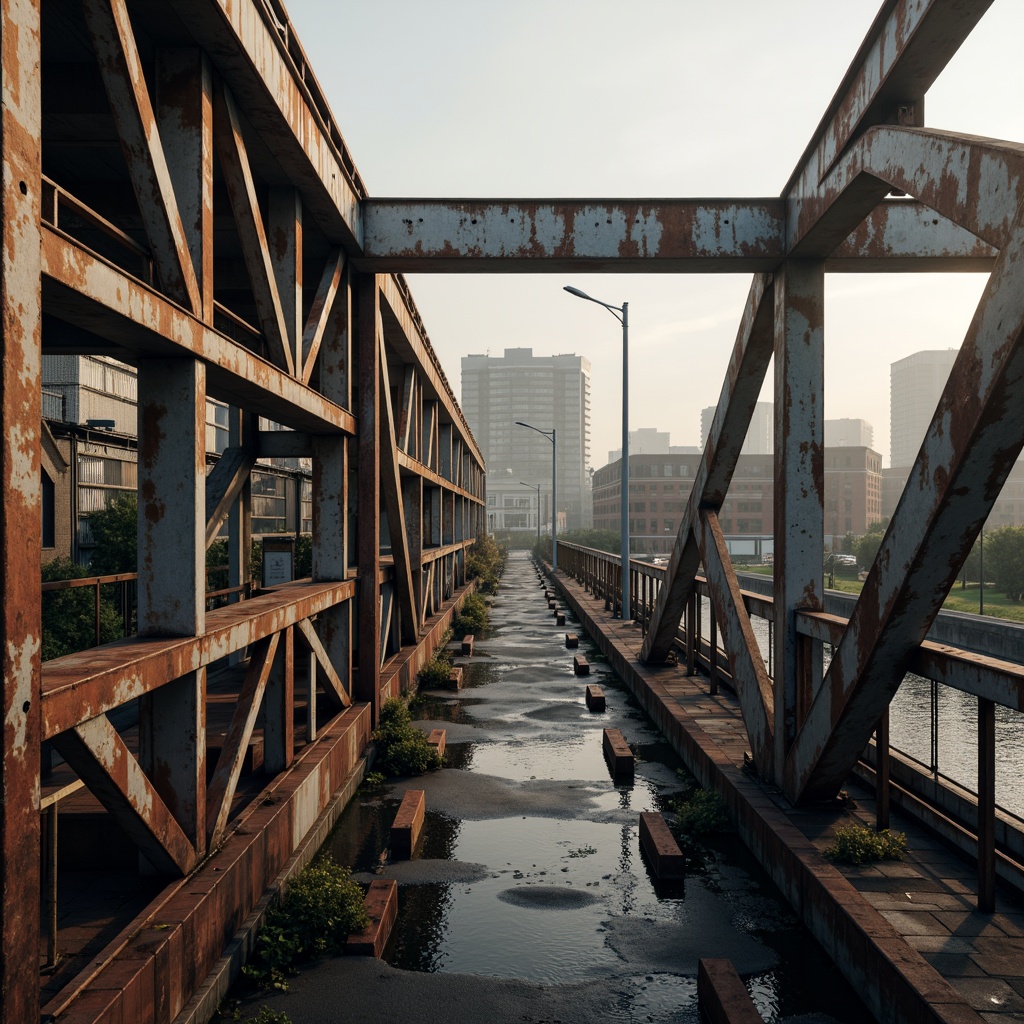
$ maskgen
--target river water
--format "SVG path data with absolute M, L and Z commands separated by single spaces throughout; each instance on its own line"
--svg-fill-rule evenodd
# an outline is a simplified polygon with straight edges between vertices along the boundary
M 940 684 L 936 685 L 935 715 L 933 722 L 932 681 L 913 674 L 907 674 L 890 706 L 890 743 L 892 747 L 976 794 L 977 788 L 977 697 Z M 996 706 L 996 804 L 1004 810 L 1020 818 L 1024 815 L 1024 716 L 1005 707 Z M 765 664 L 769 656 L 769 631 L 767 620 L 754 617 L 751 621 Z M 710 636 L 710 601 L 703 597 L 702 636 Z M 823 664 L 827 667 L 831 648 L 824 647 Z M 932 760 L 933 727 L 936 740 L 936 759 Z
M 464 690 L 424 694 L 414 709 L 423 729 L 447 728 L 448 760 L 444 770 L 359 795 L 347 808 L 327 843 L 337 861 L 354 866 L 357 879 L 396 878 L 399 884 L 399 918 L 382 963 L 353 957 L 324 960 L 292 981 L 290 991 L 270 1001 L 296 1024 L 344 1021 L 548 1022 L 605 1021 L 638 1024 L 699 1021 L 695 992 L 698 957 L 732 958 L 766 1022 L 864 1024 L 872 1019 L 735 835 L 719 834 L 696 849 L 685 882 L 657 884 L 639 851 L 638 812 L 669 809 L 671 798 L 686 786 L 678 759 L 573 620 L 557 628 L 526 554 L 513 553 L 491 612 L 492 626 L 465 664 Z M 412 862 L 388 862 L 388 829 L 406 788 L 426 790 L 425 836 Z M 619 727 L 637 754 L 636 776 L 631 784 L 614 783 L 601 754 L 604 727 Z M 589 681 L 575 677 L 563 635 L 575 630 L 593 669 Z M 587 681 L 603 686 L 609 706 L 604 714 L 590 714 L 582 698 Z

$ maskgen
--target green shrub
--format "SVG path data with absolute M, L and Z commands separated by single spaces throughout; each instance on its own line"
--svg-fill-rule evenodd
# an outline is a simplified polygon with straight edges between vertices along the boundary
M 478 538 L 467 552 L 465 567 L 467 580 L 478 580 L 478 588 L 485 593 L 495 593 L 500 577 L 504 570 L 508 552 L 507 544 L 498 545 L 492 536 L 485 534 Z
M 283 900 L 268 912 L 265 924 L 258 937 L 252 959 L 243 969 L 243 974 L 260 987 L 287 990 L 287 975 L 294 973 L 297 963 L 314 959 L 324 953 L 340 951 L 346 936 L 367 926 L 369 919 L 363 905 L 363 889 L 350 879 L 350 871 L 327 856 L 316 860 L 290 882 Z
M 877 832 L 869 827 L 857 824 L 853 824 L 835 829 L 836 842 L 823 853 L 828 859 L 857 865 L 882 860 L 902 860 L 906 854 L 907 839 L 905 833 L 893 833 L 887 829 Z
M 704 836 L 722 828 L 728 821 L 723 800 L 716 791 L 697 788 L 687 797 L 676 800 L 672 805 L 678 819 L 678 825 L 681 832 L 690 837 Z
M 486 600 L 479 593 L 472 593 L 467 595 L 458 615 L 453 624 L 455 635 L 460 638 L 470 634 L 475 635 L 484 631 L 489 623 L 489 613 Z
M 96 646 L 95 613 L 95 589 L 90 587 L 77 587 L 44 592 L 42 596 L 42 622 L 41 657 L 43 661 Z M 124 628 L 121 616 L 114 606 L 112 596 L 116 591 L 116 585 L 108 585 L 101 588 L 100 621 L 100 643 L 108 643 L 123 636 Z M 95 575 L 92 571 L 65 557 L 59 557 L 42 566 L 42 582 L 85 578 Z
M 440 688 L 449 686 L 449 679 L 453 663 L 453 653 L 446 649 L 451 637 L 450 629 L 442 635 L 438 646 L 431 657 L 419 671 L 418 676 L 421 685 L 431 688 Z
M 443 762 L 435 747 L 431 746 L 424 732 L 413 725 L 408 705 L 401 698 L 391 698 L 382 705 L 379 726 L 373 735 L 378 744 L 375 765 L 385 777 L 416 775 L 440 768 Z
M 265 1006 L 260 1008 L 259 1013 L 251 1020 L 251 1024 L 294 1024 L 285 1012 L 272 1010 Z

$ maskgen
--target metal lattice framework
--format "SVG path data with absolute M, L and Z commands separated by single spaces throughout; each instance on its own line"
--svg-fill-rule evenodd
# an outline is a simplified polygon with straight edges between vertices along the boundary
M 39 984 L 33 955 L 38 943 L 40 749 L 50 740 L 159 872 L 188 875 L 223 841 L 245 747 L 263 707 L 268 769 L 285 770 L 294 760 L 293 709 L 297 692 L 359 722 L 363 744 L 381 699 L 380 668 L 387 657 L 419 657 L 423 628 L 464 580 L 464 550 L 483 527 L 483 461 L 430 346 L 401 272 L 564 272 L 754 273 L 718 410 L 640 657 L 650 663 L 666 659 L 702 561 L 758 767 L 796 801 L 834 793 L 890 701 L 1024 443 L 1023 146 L 926 129 L 924 94 L 989 6 L 989 0 L 887 0 L 779 199 L 634 201 L 371 200 L 278 0 L 2 0 L 0 311 L 3 317 L 2 611 L 4 748 L 0 774 L 0 1020 L 14 1024 L 39 1018 Z M 991 270 L 990 281 L 859 602 L 825 676 L 796 630 L 797 616 L 822 608 L 824 285 L 826 272 Z M 42 352 L 113 355 L 137 366 L 139 415 L 139 638 L 40 665 L 40 368 Z M 227 518 L 235 584 L 246 580 L 249 470 L 265 456 L 313 459 L 313 578 L 207 613 L 204 598 L 204 551 Z M 771 357 L 775 356 L 775 680 L 765 674 L 717 519 Z M 208 666 L 249 648 L 250 657 L 223 751 L 207 785 L 205 731 Z M 190 955 L 199 974 L 297 840 L 268 845 L 261 879 L 236 883 L 238 903 Z M 204 409 L 207 395 L 231 406 L 232 445 L 207 476 Z M 108 714 L 140 699 L 140 747 L 131 750 Z M 313 787 L 328 796 L 336 779 L 326 773 Z M 261 415 L 289 430 L 260 430 Z

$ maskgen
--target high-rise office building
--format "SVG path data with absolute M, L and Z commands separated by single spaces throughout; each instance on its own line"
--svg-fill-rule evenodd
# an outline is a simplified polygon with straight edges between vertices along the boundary
M 493 532 L 534 530 L 539 522 L 550 530 L 551 512 L 552 445 L 538 431 L 557 431 L 557 520 L 560 530 L 588 527 L 592 521 L 589 481 L 590 362 L 578 355 L 534 356 L 531 348 L 510 348 L 501 357 L 470 355 L 462 358 L 461 406 L 483 454 L 487 466 L 488 528 Z M 516 426 L 517 421 L 528 423 L 537 430 Z
M 958 353 L 957 349 L 919 351 L 890 365 L 890 466 L 894 469 L 908 468 L 913 466 L 925 434 Z
M 864 419 L 840 418 L 838 419 L 825 419 L 824 424 L 824 443 L 827 448 L 834 447 L 856 447 L 873 448 L 873 426 Z

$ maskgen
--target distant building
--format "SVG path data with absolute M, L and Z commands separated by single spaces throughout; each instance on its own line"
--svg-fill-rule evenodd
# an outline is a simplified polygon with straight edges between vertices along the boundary
M 671 552 L 701 459 L 699 453 L 661 456 L 630 455 L 630 523 L 631 551 L 640 555 L 656 555 Z M 881 517 L 881 455 L 864 446 L 850 446 L 825 450 L 825 542 L 847 533 L 862 534 Z M 718 518 L 732 556 L 758 558 L 773 551 L 774 456 L 770 455 L 741 455 Z M 621 459 L 594 473 L 594 528 L 620 532 Z
M 894 468 L 913 467 L 927 429 L 958 353 L 957 349 L 920 351 L 890 365 L 890 466 Z
M 863 419 L 838 418 L 840 419 L 825 419 L 824 424 L 824 443 L 826 448 L 837 447 L 856 447 L 873 448 L 873 426 Z
M 670 434 L 653 428 L 640 428 L 629 431 L 629 454 L 668 454 L 670 450 Z M 621 447 L 608 452 L 608 464 L 621 458 Z
M 755 407 L 741 452 L 744 455 L 771 455 L 774 451 L 774 429 L 773 402 L 758 402 Z M 705 407 L 701 412 L 701 447 L 706 447 L 717 406 Z
M 489 532 L 537 531 L 538 521 L 550 531 L 551 509 L 552 445 L 536 431 L 515 425 L 518 420 L 544 431 L 555 429 L 557 436 L 557 509 L 559 529 L 589 527 L 593 521 L 589 481 L 590 362 L 578 355 L 534 356 L 531 348 L 509 348 L 502 357 L 471 355 L 462 358 L 461 406 L 485 460 Z M 537 500 L 536 485 L 540 486 L 540 509 Z

